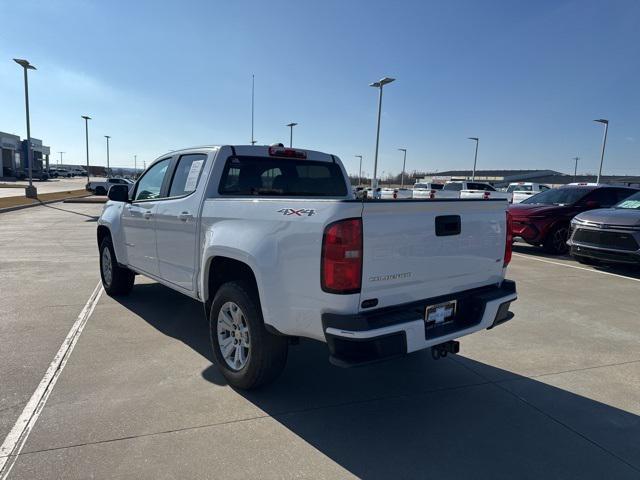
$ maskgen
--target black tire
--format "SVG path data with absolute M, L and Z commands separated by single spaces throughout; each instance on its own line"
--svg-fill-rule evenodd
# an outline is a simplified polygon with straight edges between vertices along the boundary
M 230 282 L 222 285 L 217 292 L 212 303 L 209 316 L 210 339 L 215 361 L 222 374 L 230 385 L 239 389 L 248 390 L 254 389 L 272 382 L 280 375 L 286 363 L 288 351 L 288 341 L 285 336 L 275 335 L 267 331 L 265 327 L 257 294 L 246 284 L 242 282 Z M 220 328 L 224 330 L 219 334 L 219 324 L 218 319 L 223 309 L 233 308 L 232 305 L 236 305 L 239 320 L 245 330 L 245 336 L 238 330 L 239 338 L 234 337 L 231 329 L 226 329 L 224 322 L 220 323 Z M 224 340 L 232 340 L 233 344 L 227 343 L 224 348 L 228 355 L 234 356 L 229 349 L 234 352 L 240 350 L 243 354 L 245 360 L 234 368 L 229 364 L 223 353 L 220 343 L 220 336 L 227 336 Z M 242 347 L 245 342 L 248 347 Z
M 592 258 L 578 255 L 574 255 L 574 258 L 581 264 L 594 266 L 595 265 L 599 265 L 601 262 L 597 259 Z
M 105 188 L 103 187 L 97 187 L 95 190 L 95 195 L 106 195 L 107 193 Z
M 543 241 L 543 247 L 545 252 L 558 255 L 568 253 L 568 247 L 566 243 L 569 236 L 569 225 L 561 225 L 554 226 Z
M 128 295 L 131 291 L 133 287 L 135 278 L 135 273 L 127 268 L 118 265 L 111 238 L 108 236 L 102 240 L 100 247 L 100 272 L 103 286 L 106 293 L 110 296 L 115 296 Z

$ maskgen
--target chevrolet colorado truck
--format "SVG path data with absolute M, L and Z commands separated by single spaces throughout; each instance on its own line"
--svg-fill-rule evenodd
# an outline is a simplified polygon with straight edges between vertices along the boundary
M 513 318 L 508 306 L 517 298 L 514 282 L 504 279 L 511 256 L 511 241 L 505 200 L 385 200 L 357 199 L 351 190 L 345 168 L 336 156 L 314 151 L 276 146 L 213 146 L 174 151 L 155 160 L 132 187 L 112 185 L 97 227 L 101 278 L 106 293 L 113 296 L 130 293 L 137 273 L 202 302 L 209 322 L 210 338 L 216 364 L 231 386 L 248 389 L 273 381 L 285 366 L 289 344 L 304 336 L 327 343 L 331 363 L 341 366 L 352 366 L 394 357 L 431 347 L 434 358 L 458 351 L 457 338 L 497 325 Z

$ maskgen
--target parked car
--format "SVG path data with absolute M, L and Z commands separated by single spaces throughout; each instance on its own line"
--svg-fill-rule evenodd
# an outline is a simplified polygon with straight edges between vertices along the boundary
M 405 188 L 381 188 L 381 199 L 408 199 L 412 198 L 412 190 Z
M 640 265 L 640 191 L 608 209 L 599 209 L 579 214 L 571 221 L 571 233 L 568 243 L 571 255 L 578 261 L 582 263 L 591 264 L 602 262 L 611 263 L 622 263 Z
M 431 199 L 435 198 L 436 190 L 442 190 L 445 184 L 437 183 L 433 183 L 429 182 L 427 183 L 423 182 L 419 182 L 413 185 L 413 193 L 412 198 L 418 198 L 422 199 L 427 198 Z
M 599 208 L 608 208 L 637 192 L 637 189 L 602 185 L 569 185 L 542 192 L 518 204 L 512 204 L 509 208 L 509 213 L 512 219 L 513 234 L 530 244 L 543 247 L 548 253 L 557 254 L 565 254 L 568 249 L 567 243 L 571 219 L 580 213 Z
M 57 171 L 59 177 L 69 178 L 73 176 L 72 173 L 65 169 L 58 168 Z
M 478 182 L 456 181 L 449 181 L 444 184 L 442 189 L 435 192 L 435 198 L 465 198 L 494 199 L 509 199 L 509 194 L 497 191 L 494 187 L 486 183 Z
M 506 190 L 506 192 L 510 194 L 510 203 L 519 203 L 528 198 L 538 193 L 549 190 L 551 188 L 546 185 L 530 182 L 518 182 L 516 183 L 510 183 Z
M 504 278 L 512 254 L 505 202 L 473 200 L 455 202 L 362 200 L 354 198 L 344 166 L 336 156 L 313 151 L 278 146 L 228 146 L 196 148 L 169 153 L 157 159 L 141 176 L 130 193 L 125 185 L 112 185 L 97 227 L 101 278 L 107 295 L 129 294 L 138 272 L 205 304 L 215 362 L 231 386 L 247 389 L 272 381 L 284 367 L 290 338 L 307 337 L 327 343 L 331 362 L 340 366 L 352 366 L 397 356 L 431 347 L 435 357 L 457 352 L 456 338 L 495 326 L 513 318 L 508 306 L 516 299 L 515 283 Z
M 110 178 L 103 181 L 91 181 L 86 184 L 86 190 L 92 192 L 97 195 L 107 195 L 109 188 L 113 185 L 125 185 L 130 187 L 134 183 L 128 179 L 120 178 Z

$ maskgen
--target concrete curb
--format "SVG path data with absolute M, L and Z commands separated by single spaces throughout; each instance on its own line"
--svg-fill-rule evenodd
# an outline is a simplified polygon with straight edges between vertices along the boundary
M 61 198 L 63 199 L 59 199 L 44 201 L 40 201 L 35 203 L 20 205 L 9 207 L 0 208 L 0 214 L 4 213 L 23 209 L 28 208 L 55 203 L 62 203 L 68 199 Z M 73 198 L 75 197 L 70 197 Z

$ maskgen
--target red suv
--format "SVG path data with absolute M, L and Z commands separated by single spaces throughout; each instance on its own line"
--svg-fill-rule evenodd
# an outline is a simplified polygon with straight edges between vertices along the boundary
M 518 204 L 512 204 L 507 208 L 512 221 L 513 236 L 521 238 L 529 244 L 543 247 L 547 252 L 557 254 L 567 253 L 568 249 L 567 242 L 569 233 L 570 221 L 575 215 L 588 210 L 599 208 L 608 208 L 639 191 L 634 188 L 584 184 L 586 185 L 569 185 L 541 192 L 529 198 Z

